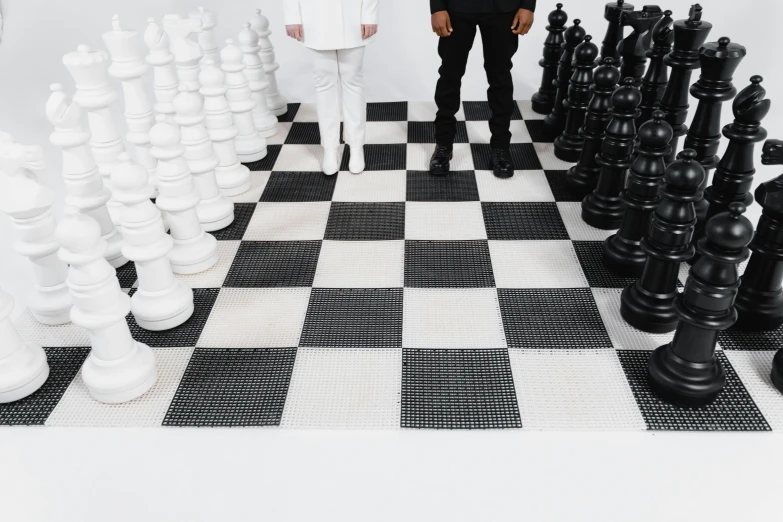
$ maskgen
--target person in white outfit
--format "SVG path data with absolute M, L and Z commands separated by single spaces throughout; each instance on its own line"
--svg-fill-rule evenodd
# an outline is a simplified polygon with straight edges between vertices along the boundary
M 324 151 L 322 169 L 325 174 L 334 175 L 339 169 L 340 121 L 340 95 L 338 87 L 342 89 L 342 115 L 344 123 L 344 140 L 350 147 L 349 171 L 359 174 L 365 169 L 364 151 L 366 120 L 366 101 L 364 92 L 363 63 L 365 47 L 377 32 L 379 0 L 284 0 L 284 19 L 288 35 L 296 39 L 311 50 L 313 57 L 317 107 L 321 140 Z

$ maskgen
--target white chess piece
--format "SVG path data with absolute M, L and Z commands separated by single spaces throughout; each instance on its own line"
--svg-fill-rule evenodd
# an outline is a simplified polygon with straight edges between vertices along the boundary
M 144 53 L 139 35 L 136 31 L 123 30 L 121 26 L 119 16 L 115 15 L 112 20 L 112 31 L 103 34 L 103 40 L 112 59 L 112 63 L 108 69 L 109 75 L 122 81 L 125 105 L 125 114 L 127 129 L 126 140 L 134 146 L 135 158 L 150 173 L 149 180 L 154 189 L 153 198 L 157 195 L 157 186 L 154 174 L 157 161 L 151 156 L 151 146 L 148 133 L 155 122 L 153 111 L 146 93 L 142 78 L 150 67 L 144 60 Z
M 82 126 L 82 111 L 78 104 L 73 103 L 60 84 L 55 84 L 51 86 L 52 93 L 46 105 L 46 115 L 56 130 L 50 135 L 50 142 L 62 150 L 62 174 L 66 191 L 65 203 L 78 209 L 98 222 L 103 239 L 107 242 L 106 259 L 115 269 L 127 264 L 127 259 L 122 256 L 122 238 L 112 222 L 106 204 L 112 196 L 109 190 L 105 187 L 94 160 L 87 146 L 91 134 Z
M 271 112 L 276 116 L 280 116 L 286 113 L 288 109 L 287 104 L 287 100 L 280 94 L 276 78 L 276 72 L 280 66 L 276 61 L 274 47 L 271 42 L 270 38 L 271 32 L 269 28 L 269 21 L 267 17 L 262 14 L 261 9 L 257 9 L 255 15 L 250 21 L 252 29 L 258 33 L 260 40 L 261 49 L 260 53 L 267 77 L 268 85 L 266 92 L 268 106 Z
M 106 73 L 108 57 L 105 52 L 91 50 L 87 45 L 80 45 L 75 52 L 67 53 L 62 61 L 75 81 L 77 90 L 73 98 L 81 107 L 87 110 L 89 127 L 92 134 L 90 144 L 93 155 L 106 186 L 111 190 L 110 176 L 119 155 L 125 151 L 125 146 L 114 123 L 110 107 L 116 102 L 118 95 L 109 85 Z M 107 204 L 113 223 L 118 226 L 121 207 L 111 199 Z
M 219 51 L 217 41 L 215 37 L 214 30 L 218 23 L 216 14 L 212 11 L 206 10 L 203 6 L 199 6 L 197 11 L 189 13 L 189 18 L 202 20 L 202 30 L 198 36 L 198 42 L 204 52 L 204 56 L 201 63 L 211 60 L 217 63 L 219 60 Z
M 163 27 L 170 40 L 170 49 L 175 58 L 175 63 L 180 84 L 191 88 L 199 89 L 198 76 L 200 72 L 199 63 L 204 56 L 204 52 L 199 44 L 190 39 L 191 34 L 202 32 L 202 21 L 198 19 L 184 18 L 178 14 L 171 14 L 163 16 Z
M 56 236 L 61 246 L 59 255 L 63 262 L 69 264 L 68 283 L 74 303 L 71 315 L 73 323 L 86 329 L 90 337 L 92 350 L 82 367 L 82 378 L 91 395 L 98 401 L 106 403 L 122 403 L 138 398 L 153 386 L 157 377 L 155 355 L 147 345 L 134 341 L 126 321 L 126 316 L 130 310 L 130 297 L 121 290 L 115 271 L 102 257 L 106 244 L 101 237 L 98 223 L 68 206 L 66 215 L 57 228 Z
M 151 189 L 147 183 L 148 174 L 144 168 L 132 162 L 128 154 L 123 154 L 117 167 L 112 175 L 117 200 L 123 204 L 122 219 L 122 231 L 125 242 L 123 253 L 135 263 L 138 280 L 138 291 L 131 297 L 131 311 L 138 325 L 146 330 L 159 331 L 170 329 L 182 324 L 190 318 L 194 310 L 193 292 L 186 284 L 175 278 L 168 255 L 175 242 L 165 231 L 160 210 L 150 201 Z
M 148 26 L 145 33 L 144 40 L 150 51 L 146 58 L 147 63 L 153 66 L 154 76 L 154 92 L 156 101 L 154 109 L 157 114 L 173 118 L 174 112 L 173 101 L 178 93 L 179 81 L 174 64 L 174 55 L 170 52 L 168 34 L 156 23 L 154 18 L 147 18 Z
M 238 34 L 238 44 L 244 55 L 243 62 L 246 67 L 244 72 L 248 80 L 252 98 L 256 103 L 253 112 L 256 128 L 260 136 L 267 138 L 275 135 L 278 131 L 278 120 L 269 110 L 265 92 L 269 85 L 264 71 L 264 67 L 259 54 L 260 48 L 258 34 L 250 28 L 250 24 L 245 24 L 244 29 Z
M 192 175 L 193 181 L 201 196 L 201 200 L 196 208 L 199 220 L 205 230 L 209 232 L 220 230 L 230 225 L 234 219 L 234 204 L 220 192 L 216 178 L 215 170 L 220 162 L 214 152 L 210 138 L 204 123 L 203 98 L 198 91 L 191 90 L 183 85 L 174 103 L 176 112 L 175 121 L 180 127 L 182 138 L 182 144 L 185 148 L 185 158 Z
M 208 61 L 203 64 L 199 80 L 202 85 L 201 92 L 204 99 L 205 124 L 215 152 L 219 159 L 219 163 L 215 173 L 218 186 L 225 196 L 235 196 L 246 192 L 250 187 L 250 170 L 239 161 L 234 141 L 239 132 L 234 124 L 232 114 L 227 100 L 225 96 L 227 89 L 224 84 L 225 75 L 219 67 L 212 61 Z
M 14 307 L 14 299 L 0 287 L 0 404 L 16 401 L 28 396 L 39 389 L 45 382 L 49 375 L 49 368 L 45 352 L 40 346 L 27 343 L 19 336 L 10 317 Z
M 194 185 L 191 173 L 184 158 L 185 148 L 181 143 L 182 137 L 178 125 L 166 121 L 165 116 L 159 115 L 158 122 L 151 131 L 151 139 L 153 146 L 153 154 L 158 160 L 159 195 L 156 201 L 157 206 L 166 213 L 174 246 L 169 255 L 174 273 L 191 274 L 207 270 L 217 262 L 217 241 L 214 236 L 205 232 L 199 221 L 196 209 L 201 197 Z
M 243 61 L 244 55 L 240 48 L 235 45 L 230 38 L 221 52 L 222 65 L 221 67 L 225 75 L 227 90 L 226 96 L 234 117 L 234 122 L 240 132 L 234 141 L 240 161 L 244 163 L 254 162 L 264 158 L 267 153 L 267 144 L 265 139 L 259 135 L 256 129 L 253 113 L 255 103 L 252 99 L 248 81 L 244 73 L 245 67 Z
M 71 298 L 66 285 L 67 267 L 57 257 L 58 244 L 54 237 L 56 224 L 51 209 L 56 197 L 53 192 L 39 183 L 30 169 L 39 170 L 43 168 L 43 157 L 41 147 L 26 147 L 16 143 L 7 135 L 0 139 L 0 211 L 10 216 L 16 233 L 15 248 L 19 254 L 29 259 L 32 265 L 35 279 L 34 291 L 28 301 L 28 307 L 37 321 L 48 326 L 70 323 Z

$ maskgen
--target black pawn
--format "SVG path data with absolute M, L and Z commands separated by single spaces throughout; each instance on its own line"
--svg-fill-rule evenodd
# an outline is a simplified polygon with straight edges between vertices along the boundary
M 603 247 L 603 259 L 606 266 L 620 275 L 638 277 L 642 274 L 647 257 L 641 246 L 641 241 L 648 232 L 652 213 L 661 201 L 660 189 L 666 169 L 665 157 L 669 154 L 669 146 L 673 133 L 671 126 L 663 120 L 664 113 L 656 111 L 652 120 L 642 125 L 639 130 L 636 158 L 630 170 L 626 189 L 620 195 L 625 207 L 625 212 L 620 230 L 605 241 Z
M 564 106 L 564 102 L 567 96 L 570 79 L 573 74 L 573 55 L 577 46 L 581 43 L 586 35 L 585 31 L 581 26 L 581 20 L 575 19 L 573 25 L 566 30 L 564 36 L 565 40 L 562 46 L 562 52 L 559 64 L 557 78 L 554 83 L 557 90 L 555 101 L 551 112 L 544 120 L 545 131 L 553 139 L 561 133 L 565 127 L 567 114 Z
M 646 57 L 650 42 L 650 30 L 664 14 L 658 6 L 644 6 L 642 11 L 623 12 L 621 16 L 621 24 L 633 28 L 632 33 L 619 44 L 619 51 L 622 57 L 621 72 L 623 78 L 632 77 L 636 86 L 640 86 L 642 77 L 645 71 Z
M 601 61 L 604 62 L 606 58 L 612 58 L 618 67 L 621 65 L 621 57 L 618 48 L 619 42 L 623 39 L 624 27 L 620 22 L 620 17 L 623 12 L 630 12 L 634 10 L 634 6 L 621 0 L 617 0 L 606 4 L 604 17 L 609 24 L 606 35 L 602 43 L 601 52 Z
M 703 406 L 713 402 L 725 385 L 725 371 L 715 356 L 715 350 L 719 333 L 736 323 L 737 315 L 734 304 L 739 284 L 738 265 L 749 257 L 748 245 L 753 235 L 753 226 L 742 214 L 745 210 L 743 203 L 731 203 L 729 212 L 718 214 L 706 224 L 706 237 L 698 241 L 700 257 L 691 270 L 683 293 L 675 299 L 675 312 L 680 320 L 672 342 L 656 349 L 651 355 L 648 370 L 651 389 L 661 398 L 676 405 L 691 407 Z
M 639 115 L 638 105 L 641 101 L 641 95 L 632 78 L 625 78 L 622 86 L 615 90 L 612 97 L 613 107 L 610 112 L 612 118 L 608 124 L 601 152 L 596 159 L 601 168 L 597 185 L 593 193 L 585 197 L 582 203 L 582 218 L 588 225 L 601 229 L 618 229 L 622 221 L 624 207 L 620 199 L 620 194 L 624 187 L 627 173 L 631 163 L 636 135 L 635 120 Z
M 672 152 L 667 159 L 667 163 L 674 161 L 678 148 L 679 139 L 686 134 L 688 129 L 685 123 L 687 119 L 689 107 L 689 94 L 692 72 L 700 67 L 699 56 L 699 50 L 706 40 L 712 28 L 712 24 L 701 20 L 702 8 L 698 3 L 691 7 L 689 18 L 685 20 L 679 20 L 674 23 L 674 43 L 672 52 L 665 58 L 665 64 L 671 68 L 671 76 L 661 101 L 660 108 L 666 115 L 666 121 L 673 127 L 674 135 L 672 142 Z
M 584 139 L 580 134 L 579 130 L 583 126 L 591 95 L 591 89 L 593 82 L 593 71 L 596 66 L 596 61 L 598 54 L 598 47 L 591 42 L 592 38 L 589 34 L 575 50 L 574 56 L 575 62 L 575 70 L 570 81 L 568 98 L 564 103 L 567 113 L 566 126 L 562 134 L 554 140 L 554 150 L 557 158 L 572 163 L 579 160 L 584 143 Z
M 538 91 L 532 98 L 532 109 L 538 114 L 549 114 L 554 106 L 557 90 L 554 84 L 556 78 L 560 58 L 562 54 L 562 46 L 564 39 L 565 25 L 568 19 L 566 12 L 562 10 L 563 4 L 558 3 L 555 10 L 550 13 L 548 18 L 549 24 L 546 28 L 548 32 L 544 45 L 543 57 L 538 64 L 543 68 L 541 85 Z
M 619 69 L 613 65 L 614 59 L 609 57 L 604 59 L 603 64 L 594 71 L 594 77 L 593 96 L 588 106 L 584 124 L 580 131 L 584 142 L 579 163 L 570 169 L 567 174 L 567 182 L 570 190 L 575 194 L 582 196 L 589 194 L 595 189 L 600 173 L 600 165 L 596 162 L 596 157 L 601 149 L 605 134 L 606 128 L 611 118 L 612 96 L 620 79 Z
M 646 56 L 651 60 L 641 83 L 642 102 L 640 108 L 642 113 L 637 123 L 639 125 L 652 119 L 652 115 L 658 108 L 664 92 L 668 83 L 668 67 L 665 63 L 665 58 L 671 51 L 674 39 L 672 12 L 667 10 L 651 31 L 652 46 Z
M 695 151 L 685 150 L 667 168 L 662 189 L 662 200 L 654 212 L 647 235 L 641 244 L 647 259 L 640 279 L 625 289 L 621 297 L 621 316 L 633 327 L 651 333 L 661 333 L 674 331 L 678 321 L 673 309 L 674 298 L 678 295 L 677 286 L 680 264 L 690 259 L 695 253 L 692 237 L 696 219 L 694 203 L 699 197 L 698 188 L 705 175 L 704 169 L 695 159 Z
M 775 179 L 760 185 L 755 191 L 756 199 L 763 210 L 750 250 L 753 252 L 743 277 L 736 303 L 739 316 L 736 328 L 753 331 L 763 331 L 776 329 L 783 324 L 783 236 L 783 174 Z M 770 140 L 765 143 L 762 158 L 763 165 L 783 165 L 783 141 Z

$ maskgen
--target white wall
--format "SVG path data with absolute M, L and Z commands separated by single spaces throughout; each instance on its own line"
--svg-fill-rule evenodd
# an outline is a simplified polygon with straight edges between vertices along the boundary
M 59 178 L 59 152 L 47 144 L 51 129 L 43 110 L 51 82 L 61 82 L 72 90 L 72 82 L 61 62 L 62 56 L 82 43 L 102 48 L 101 34 L 109 29 L 112 15 L 119 12 L 125 25 L 143 32 L 147 16 L 159 17 L 168 12 L 187 12 L 201 5 L 218 12 L 220 23 L 217 33 L 219 40 L 234 36 L 256 7 L 262 8 L 272 22 L 273 38 L 281 68 L 278 78 L 282 92 L 295 101 L 310 101 L 313 95 L 307 51 L 283 34 L 281 0 L 1 0 L 6 27 L 0 46 L 0 129 L 12 132 L 19 142 L 45 145 L 49 167 L 41 176 L 43 182 L 62 193 L 62 184 Z M 429 0 L 383 0 L 379 37 L 367 55 L 366 73 L 369 101 L 431 100 L 438 70 L 437 40 L 429 27 Z M 736 83 L 742 89 L 752 74 L 762 74 L 774 107 L 765 125 L 773 137 L 783 137 L 783 107 L 783 75 L 777 41 L 783 7 L 775 0 L 760 0 L 741 2 L 734 0 L 703 0 L 704 18 L 715 25 L 710 41 L 726 35 L 748 47 L 748 55 L 737 74 Z M 530 34 L 522 39 L 514 70 L 517 99 L 528 99 L 537 88 L 540 80 L 539 60 L 545 35 L 546 16 L 556 2 L 539 0 L 538 20 Z M 22 302 L 32 280 L 30 271 L 12 250 L 9 239 L 11 231 L 7 218 L 0 220 L 0 283 Z M 565 10 L 574 18 L 579 17 L 590 34 L 601 41 L 606 28 L 603 13 L 604 0 L 565 0 Z M 482 67 L 480 43 L 477 39 L 463 86 L 463 99 L 485 99 L 486 84 Z M 690 1 L 671 0 L 662 8 L 674 8 L 676 18 L 686 17 Z M 775 168 L 760 167 L 760 180 L 778 173 Z M 726 109 L 723 120 L 730 121 L 731 111 Z

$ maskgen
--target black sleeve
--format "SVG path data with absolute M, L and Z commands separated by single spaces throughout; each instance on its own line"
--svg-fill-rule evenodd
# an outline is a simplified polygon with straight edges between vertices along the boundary
M 525 9 L 531 11 L 531 12 L 535 12 L 536 6 L 536 0 L 520 0 L 520 9 Z M 436 0 L 431 0 L 431 3 L 438 1 Z
M 430 0 L 431 13 L 447 10 L 447 0 Z M 536 0 L 532 0 L 534 4 Z M 530 1 L 528 0 L 522 0 L 525 1 Z

